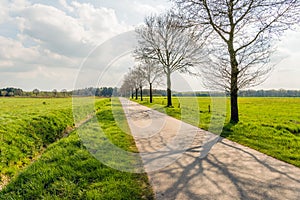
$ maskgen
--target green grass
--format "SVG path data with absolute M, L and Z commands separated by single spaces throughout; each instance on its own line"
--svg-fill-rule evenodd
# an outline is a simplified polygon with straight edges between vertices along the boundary
M 135 143 L 132 137 L 117 127 L 113 115 L 111 103 L 110 99 L 102 99 L 96 101 L 96 105 L 97 115 L 74 132 L 68 137 L 60 140 L 50 145 L 39 159 L 16 176 L 0 193 L 0 199 L 153 199 L 153 194 L 148 181 L 147 176 L 143 173 L 133 173 L 121 171 L 110 167 L 104 164 L 97 159 L 98 153 L 98 145 L 105 144 L 105 141 L 109 141 L 120 148 L 126 151 L 136 151 Z M 121 107 L 118 101 L 114 101 L 116 112 L 120 115 L 122 115 Z M 96 132 L 100 126 L 103 134 Z M 126 128 L 126 122 L 122 125 Z
M 8 180 L 12 177 L 21 169 L 31 163 L 40 152 L 48 145 L 52 143 L 62 136 L 64 130 L 68 127 L 73 126 L 72 107 L 72 102 L 70 98 L 66 99 L 48 99 L 26 98 L 0 98 L 1 111 L 0 116 L 0 184 L 3 182 Z
M 96 116 L 98 118 L 91 120 L 90 123 L 84 125 L 78 129 L 78 133 L 84 143 L 86 147 L 93 155 L 95 157 L 103 163 L 112 167 L 124 171 L 135 172 L 143 172 L 143 166 L 139 155 L 133 154 L 138 152 L 136 147 L 135 142 L 130 132 L 121 104 L 117 98 L 113 98 L 112 101 L 101 101 L 95 105 L 96 110 L 98 110 Z
M 224 126 L 221 135 L 231 140 L 250 147 L 276 158 L 294 165 L 300 167 L 300 98 L 249 98 L 243 97 L 239 98 L 239 104 L 240 122 L 234 125 L 229 123 L 229 98 L 226 103 L 227 105 L 226 113 L 221 113 L 216 109 L 209 113 L 208 110 L 208 105 L 212 105 L 210 98 L 206 97 L 191 98 L 185 97 L 181 98 L 173 97 L 173 108 L 166 108 L 165 106 L 167 102 L 166 99 L 161 97 L 162 98 L 155 98 L 154 103 L 150 105 L 149 101 L 147 98 L 142 102 L 138 101 L 139 103 L 159 110 L 168 114 L 169 115 L 197 126 L 206 130 L 215 130 L 209 126 L 213 123 L 220 124 L 224 118 L 225 120 Z M 199 110 L 191 109 L 192 107 L 196 108 L 197 107 L 190 102 L 194 101 L 197 99 Z M 179 106 L 180 101 L 185 103 L 185 108 L 181 105 Z M 190 113 L 184 117 L 182 117 L 182 113 Z M 196 114 L 200 117 L 194 120 L 193 118 Z

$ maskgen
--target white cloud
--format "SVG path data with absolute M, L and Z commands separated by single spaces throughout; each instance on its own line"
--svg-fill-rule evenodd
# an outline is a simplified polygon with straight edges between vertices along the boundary
M 73 12 L 74 10 L 74 8 L 68 4 L 66 0 L 59 0 L 60 5 L 64 7 L 62 8 L 64 8 L 69 12 Z
M 63 55 L 52 52 L 50 50 L 39 47 L 41 46 L 24 47 L 22 43 L 18 41 L 0 36 L 0 58 L 2 61 L 0 64 L 0 71 L 20 72 L 29 71 L 35 69 L 40 66 L 49 67 L 74 67 L 80 62 Z
M 144 15 L 157 14 L 164 12 L 166 10 L 170 9 L 170 8 L 165 6 L 165 5 L 158 4 L 154 5 L 150 5 L 148 4 L 142 3 L 139 1 L 133 1 L 133 3 L 132 7 L 136 12 Z
M 91 43 L 98 44 L 115 35 L 131 29 L 131 27 L 124 24 L 125 23 L 120 23 L 116 16 L 115 10 L 102 7 L 100 8 L 95 8 L 93 5 L 86 3 L 81 4 L 77 2 L 73 2 L 72 4 L 75 10 L 78 15 L 78 20 L 85 30 L 89 37 L 88 39 Z
M 283 36 L 281 41 L 278 44 L 278 48 L 272 57 L 271 61 L 277 64 L 267 80 L 262 84 L 253 89 L 279 89 L 283 88 L 288 89 L 299 89 L 300 85 L 300 78 L 299 80 L 300 72 L 299 68 L 300 64 L 300 26 L 294 31 L 287 31 L 285 35 Z
M 11 73 L 11 72 L 2 73 L 3 77 L 0 81 L 0 84 L 3 85 L 15 87 L 19 87 L 25 90 L 30 91 L 35 88 L 42 90 L 51 90 L 55 88 L 59 90 L 63 89 L 67 89 L 69 90 L 73 89 L 73 84 L 78 71 L 73 69 L 65 68 L 52 68 L 42 67 L 38 67 L 33 70 L 28 72 Z
M 54 52 L 65 55 L 70 56 L 79 56 L 85 53 L 87 53 L 90 48 L 86 43 L 88 36 L 84 29 L 79 22 L 75 19 L 67 15 L 62 11 L 56 8 L 49 6 L 38 4 L 36 4 L 25 8 L 18 14 L 26 21 L 22 21 L 24 29 L 23 34 L 27 35 L 34 39 L 34 41 L 45 48 L 47 48 Z
M 7 3 L 7 0 L 2 0 L 0 3 L 0 24 L 6 20 L 8 16 L 8 8 L 6 7 Z
M 1 72 L 1 68 L 9 68 L 14 66 L 12 65 L 14 65 L 12 61 L 6 60 L 1 60 L 0 63 L 0 70 Z
M 0 80 L 1 87 L 14 86 L 29 89 L 37 88 L 41 89 L 66 88 L 71 89 L 81 63 L 88 54 L 98 45 L 110 38 L 118 34 L 132 29 L 133 26 L 142 22 L 145 16 L 154 13 L 160 13 L 172 7 L 169 0 L 125 0 L 121 1 L 117 0 L 104 1 L 82 0 L 58 0 L 54 1 L 34 0 L 0 0 L 0 72 L 4 78 Z M 282 61 L 276 68 L 267 82 L 259 87 L 280 86 L 280 80 L 283 86 L 288 88 L 289 82 L 291 86 L 295 85 L 300 86 L 299 72 L 300 44 L 300 28 L 294 33 L 288 33 L 279 46 L 278 51 L 274 58 Z M 100 70 L 104 67 L 95 59 L 91 58 L 89 65 Z M 115 53 L 115 46 L 108 50 L 106 49 L 103 55 Z M 124 72 L 129 67 L 124 64 Z M 118 73 L 118 77 L 123 76 Z M 116 80 L 115 77 L 110 80 Z M 120 42 L 119 46 L 123 46 Z
M 29 63 L 30 64 L 32 64 L 31 60 L 38 60 L 38 53 L 36 47 L 29 48 L 25 48 L 21 43 L 15 40 L 8 38 L 7 38 L 0 36 L 0 59 L 2 60 L 2 64 L 0 67 L 1 71 L 5 70 L 14 71 L 21 71 L 28 70 Z M 4 65 L 4 63 L 11 63 L 8 65 Z
M 75 17 L 69 15 L 65 12 L 52 6 L 37 4 L 25 7 L 25 8 L 18 12 L 18 25 L 23 34 L 30 36 L 37 43 L 45 48 L 47 48 L 54 52 L 68 56 L 82 57 L 87 55 L 94 46 L 117 34 L 125 31 L 129 29 L 129 27 L 119 22 L 113 10 L 105 8 L 96 8 L 90 4 L 82 4 L 74 1 L 69 7 L 72 7 L 75 14 Z
M 10 30 L 13 34 L 8 37 L 0 35 L 0 70 L 2 74 L 6 74 L 5 79 L 2 79 L 1 85 L 13 86 L 26 88 L 30 85 L 46 85 L 53 81 L 57 84 L 56 89 L 60 85 L 68 85 L 68 89 L 73 83 L 79 66 L 82 61 L 96 45 L 115 35 L 131 28 L 117 19 L 115 10 L 101 7 L 97 8 L 92 4 L 73 2 L 70 4 L 64 0 L 58 0 L 56 7 L 54 4 L 46 5 L 42 1 L 39 3 L 31 3 L 25 0 L 16 0 L 14 1 L 1 1 L 0 6 L 0 23 L 5 22 L 4 26 Z
M 300 53 L 300 36 L 299 38 L 300 31 L 300 27 L 298 26 L 299 27 L 294 30 L 291 30 L 287 31 L 282 40 L 279 44 L 279 51 L 282 51 L 288 54 L 292 54 L 297 55 L 295 54 L 299 55 Z

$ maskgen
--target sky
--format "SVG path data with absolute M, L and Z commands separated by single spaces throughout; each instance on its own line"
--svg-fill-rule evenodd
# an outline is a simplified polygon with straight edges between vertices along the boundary
M 15 87 L 30 91 L 36 88 L 41 90 L 66 89 L 70 90 L 77 88 L 104 86 L 120 86 L 124 74 L 134 65 L 130 53 L 132 47 L 130 43 L 133 35 L 133 30 L 144 21 L 144 17 L 152 13 L 160 13 L 172 7 L 168 0 L 99 0 L 54 0 L 50 1 L 38 0 L 0 0 L 0 88 Z M 273 71 L 267 81 L 252 89 L 300 89 L 300 28 L 293 32 L 287 32 L 278 45 L 278 49 L 273 59 L 280 57 L 281 61 Z M 173 88 L 178 91 L 203 90 L 201 80 L 177 74 L 173 78 Z

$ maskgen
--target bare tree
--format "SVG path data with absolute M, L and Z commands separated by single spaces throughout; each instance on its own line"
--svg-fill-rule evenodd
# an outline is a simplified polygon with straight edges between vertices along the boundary
M 153 98 L 152 89 L 154 83 L 158 83 L 159 84 L 162 80 L 163 71 L 161 66 L 159 66 L 159 62 L 148 59 L 147 59 L 143 61 L 141 68 L 140 68 L 145 79 L 149 85 L 150 101 L 151 104 L 153 102 Z
M 193 73 L 191 68 L 199 64 L 202 60 L 201 55 L 204 58 L 202 50 L 202 44 L 199 44 L 199 38 L 195 36 L 192 29 L 183 29 L 180 21 L 172 17 L 172 14 L 168 13 L 167 14 L 158 16 L 150 16 L 145 19 L 145 25 L 137 29 L 136 31 L 139 37 L 138 41 L 138 45 L 134 53 L 136 58 L 140 60 L 153 60 L 159 62 L 163 73 L 165 74 L 167 81 L 167 92 L 168 102 L 167 107 L 172 106 L 171 91 L 171 74 L 177 71 L 181 73 Z
M 137 100 L 138 98 L 138 91 L 141 86 L 141 81 L 145 79 L 142 77 L 144 76 L 140 77 L 140 73 L 139 71 L 138 73 L 136 68 L 131 69 L 130 67 L 129 70 L 129 71 L 124 77 L 123 83 L 121 87 L 125 89 L 130 89 L 132 93 L 132 98 L 134 98 L 133 94 L 135 93 L 135 99 Z M 134 91 L 135 89 L 135 92 Z
M 134 97 L 134 88 L 135 90 L 134 86 L 133 81 L 132 81 L 130 76 L 129 74 L 125 74 L 123 81 L 123 83 L 120 89 L 120 92 L 125 96 L 127 96 L 128 93 L 130 97 L 131 95 L 132 100 Z
M 201 25 L 201 29 L 206 29 L 209 38 L 207 47 L 214 50 L 213 61 L 208 68 L 203 68 L 207 83 L 222 87 L 230 91 L 231 103 L 231 122 L 236 123 L 239 121 L 238 107 L 238 90 L 243 88 L 260 84 L 266 77 L 272 67 L 268 65 L 271 53 L 274 51 L 274 43 L 285 30 L 291 28 L 292 25 L 299 22 L 300 17 L 299 0 L 173 0 L 179 7 L 180 12 L 179 16 L 187 22 L 188 27 Z
M 142 69 L 141 65 L 137 65 L 139 66 L 134 67 L 131 73 L 132 73 L 132 78 L 134 79 L 136 87 L 137 88 L 140 90 L 140 100 L 143 101 L 143 87 L 145 83 L 145 75 Z

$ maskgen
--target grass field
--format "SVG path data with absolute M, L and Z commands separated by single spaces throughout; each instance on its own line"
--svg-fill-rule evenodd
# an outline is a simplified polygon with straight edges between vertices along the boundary
M 129 166 L 140 166 L 141 162 L 138 158 L 125 157 L 117 151 L 107 152 L 101 152 L 101 147 L 111 143 L 127 152 L 137 152 L 133 139 L 129 134 L 129 129 L 119 101 L 115 99 L 97 99 L 95 106 L 88 105 L 88 110 L 81 103 L 85 104 L 86 99 L 80 99 L 76 110 L 75 119 L 79 121 L 91 111 L 96 111 L 96 115 L 87 123 L 83 124 L 84 131 L 80 133 L 80 128 L 69 136 L 58 141 L 66 127 L 73 126 L 72 99 L 46 99 L 0 98 L 2 111 L 0 115 L 0 148 L 1 154 L 0 171 L 2 183 L 12 178 L 11 182 L 0 192 L 0 199 L 152 199 L 153 195 L 146 175 L 121 171 L 116 169 L 125 169 Z M 177 118 L 205 129 L 214 130 L 210 127 L 216 121 L 222 124 L 222 136 L 255 149 L 272 156 L 300 167 L 300 98 L 239 98 L 240 122 L 235 125 L 229 123 L 229 108 L 224 108 L 221 104 L 229 105 L 228 99 L 223 102 L 221 98 L 214 99 L 215 104 L 212 103 L 210 98 L 173 98 L 173 108 L 165 108 L 166 98 L 155 98 L 154 103 L 150 105 L 147 99 L 140 103 L 146 105 Z M 101 134 L 95 135 L 94 130 L 98 131 L 101 126 Z M 212 108 L 210 113 L 208 109 L 209 104 Z M 40 158 L 36 157 L 43 152 Z
M 72 101 L 70 98 L 66 99 L 48 99 L 26 98 L 0 98 L 1 111 L 0 118 L 0 184 L 7 181 L 17 173 L 21 169 L 26 166 L 35 159 L 46 146 L 54 142 L 56 139 L 61 137 L 65 128 L 73 126 L 72 107 Z
M 229 100 L 227 99 L 226 105 L 227 103 L 226 115 L 223 113 L 215 113 L 219 110 L 217 108 L 215 112 L 212 107 L 212 112 L 208 112 L 208 105 L 212 105 L 211 99 L 208 97 L 201 97 L 197 98 L 198 106 L 192 105 L 192 101 L 196 100 L 191 97 L 173 98 L 173 108 L 166 108 L 165 106 L 167 102 L 165 98 L 160 98 L 156 97 L 152 105 L 150 105 L 149 101 L 146 97 L 143 102 L 139 101 L 138 102 L 144 105 L 155 108 L 172 116 L 207 130 L 214 121 L 224 118 L 225 120 L 221 135 L 229 139 L 258 150 L 271 156 L 294 165 L 300 167 L 300 98 L 239 98 L 239 104 L 240 122 L 235 125 L 229 123 Z M 195 121 L 195 112 L 200 116 Z M 184 102 L 185 106 L 184 108 L 181 102 L 179 106 L 179 101 Z M 184 119 L 182 113 L 185 113 Z M 191 113 L 190 115 L 186 113 Z
M 80 134 L 76 131 L 72 132 L 69 136 L 51 144 L 47 148 L 40 158 L 20 172 L 0 193 L 0 199 L 153 199 L 153 194 L 146 175 L 142 173 L 139 174 L 135 173 L 123 172 L 105 165 L 95 158 L 97 154 L 91 154 L 91 150 L 97 150 L 97 145 L 102 144 L 103 140 L 109 140 L 123 150 L 135 152 L 136 148 L 133 138 L 117 127 L 113 117 L 112 107 L 110 99 L 101 99 L 96 101 L 95 110 L 97 110 L 96 116 L 86 123 L 81 126 L 86 130 Z M 100 126 L 104 132 L 106 139 L 93 135 L 89 135 L 89 130 L 93 130 L 96 126 Z M 95 139 L 92 143 L 96 145 L 94 149 L 87 149 L 84 145 L 83 140 L 87 139 L 91 142 L 91 137 Z M 120 111 L 121 107 L 119 102 L 114 101 L 115 106 Z M 81 134 L 87 134 L 86 138 Z M 122 125 L 126 128 L 126 123 Z M 91 147 L 91 145 L 86 146 Z

